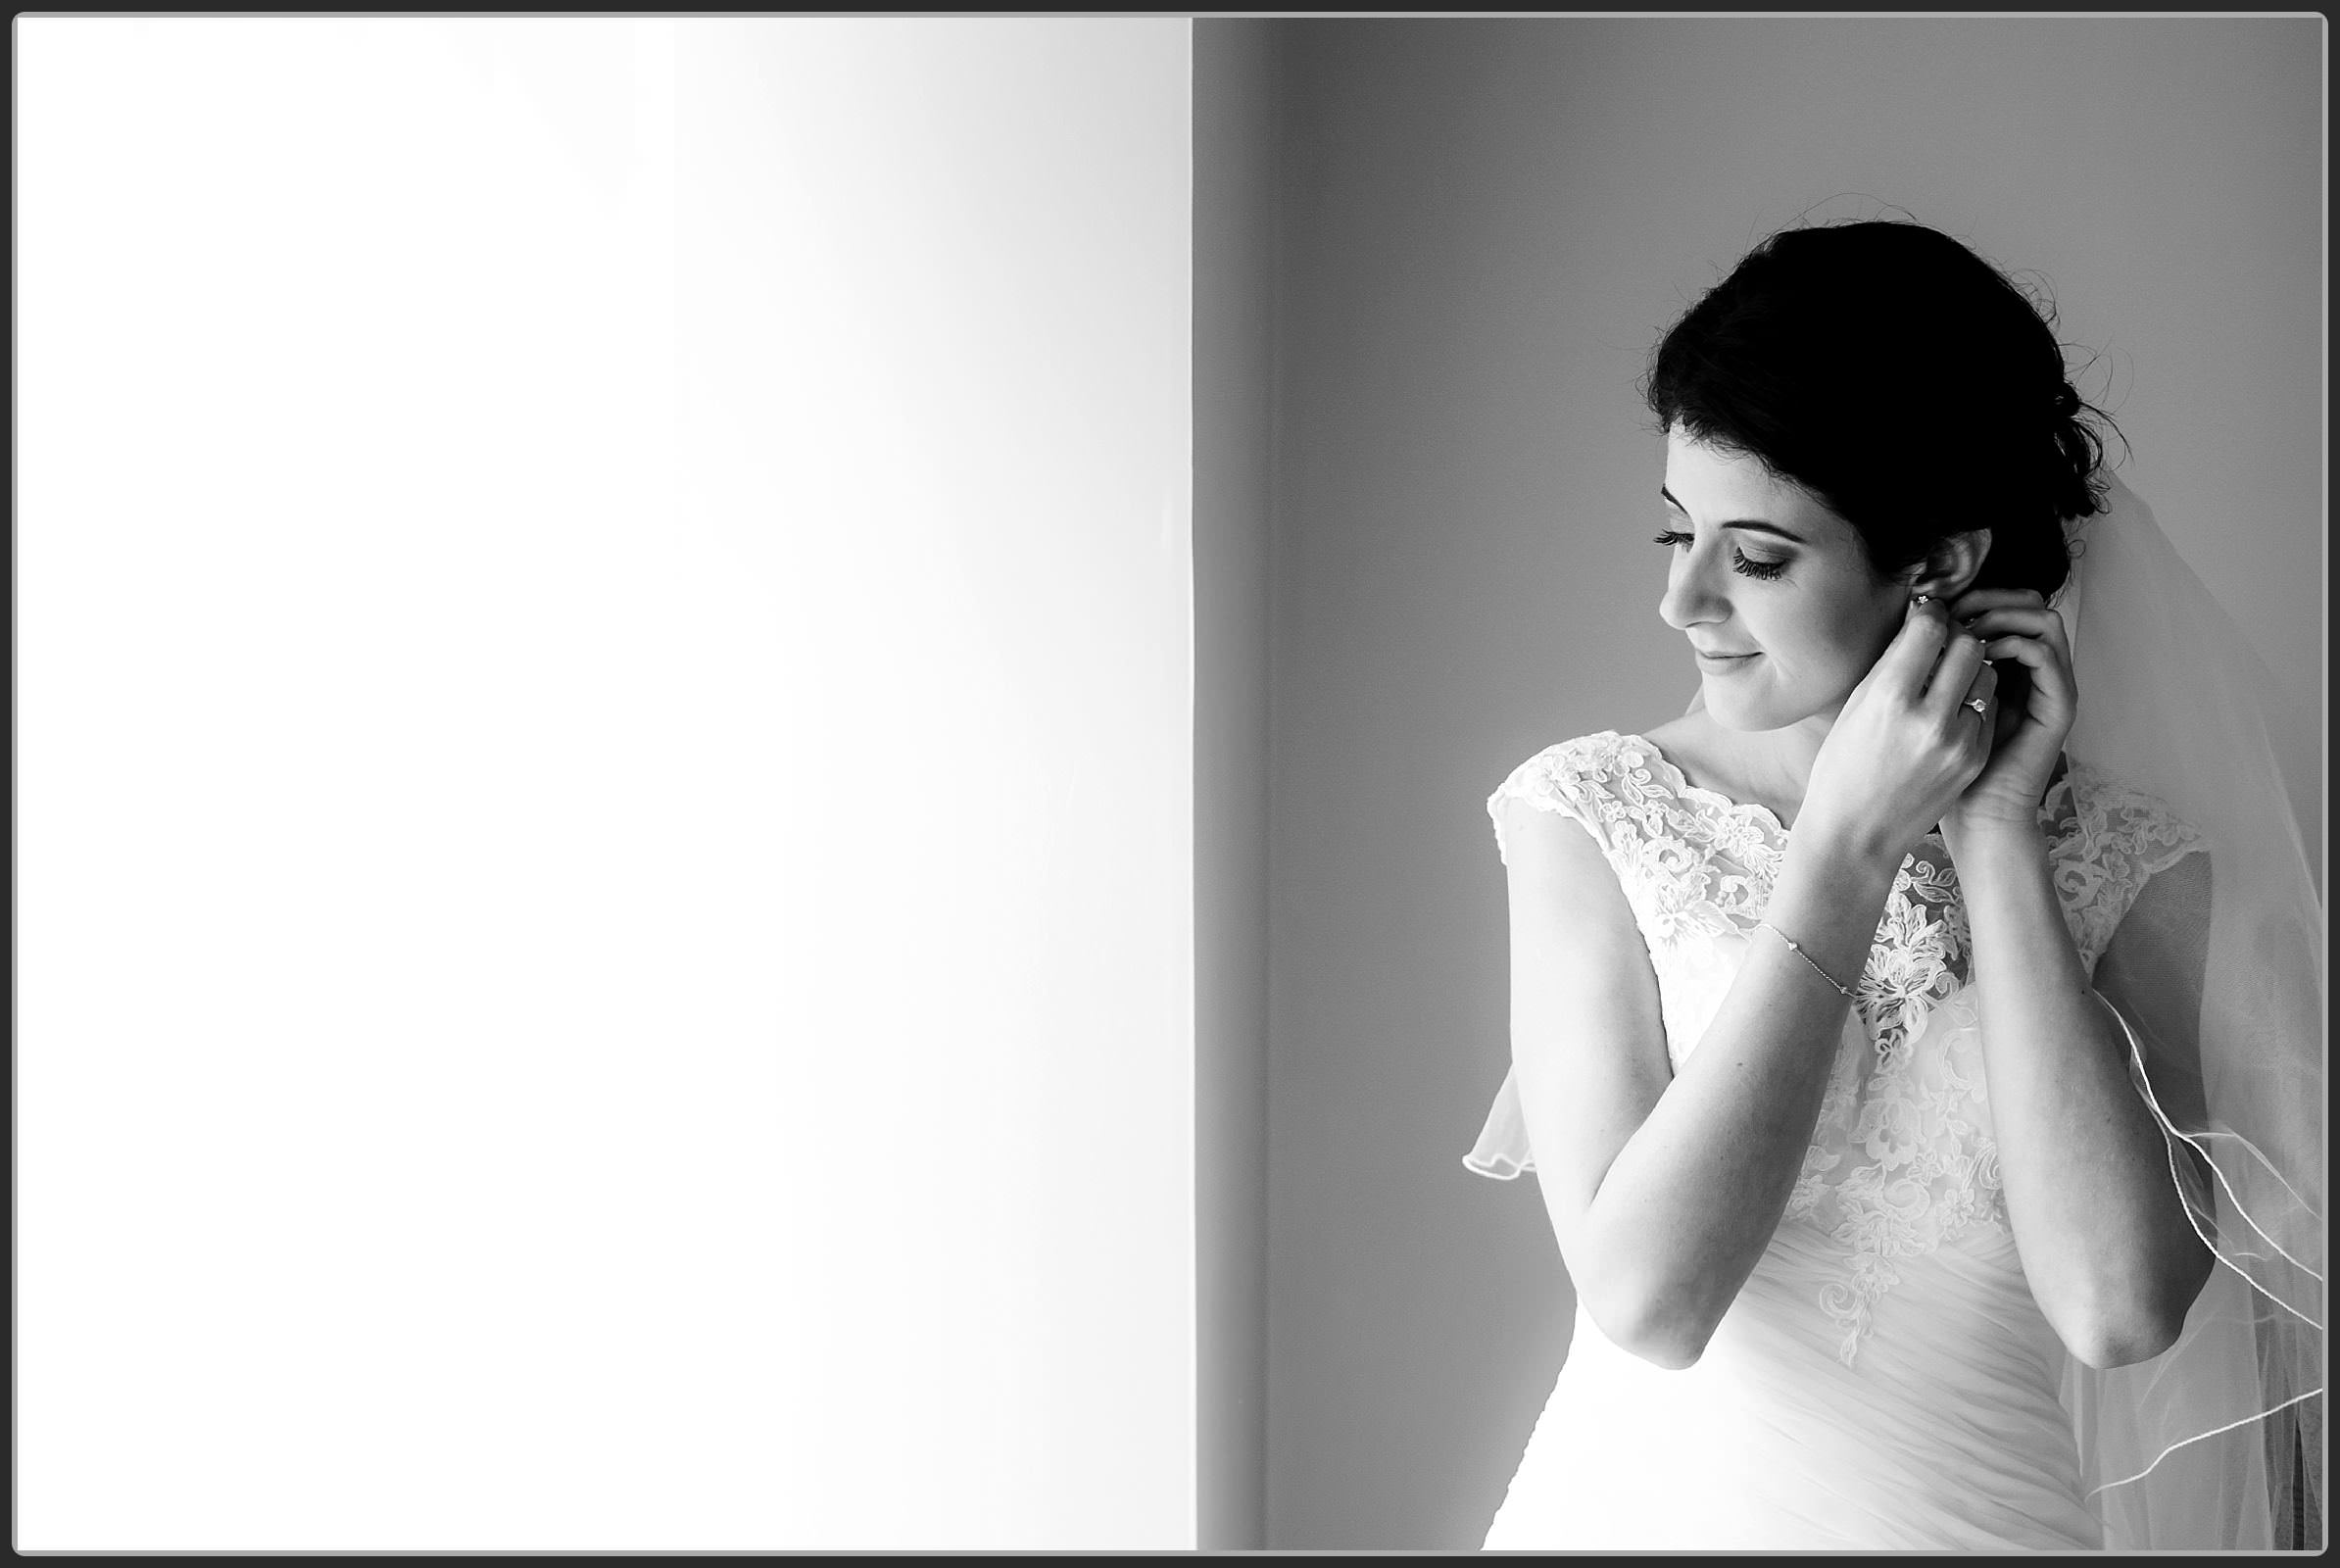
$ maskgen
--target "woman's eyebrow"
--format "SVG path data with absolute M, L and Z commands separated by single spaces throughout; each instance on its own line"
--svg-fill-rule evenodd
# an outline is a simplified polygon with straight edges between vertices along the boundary
M 1803 537 L 1774 523 L 1760 519 L 1748 518 L 1730 520 L 1717 525 L 1722 528 L 1766 533 L 1798 545 L 1808 543 Z M 1662 483 L 1660 493 L 1665 501 L 1686 516 L 1686 511 Z

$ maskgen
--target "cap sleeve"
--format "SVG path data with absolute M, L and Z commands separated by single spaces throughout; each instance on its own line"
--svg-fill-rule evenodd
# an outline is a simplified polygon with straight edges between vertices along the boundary
M 1487 810 L 1495 832 L 1499 858 L 1509 864 L 1503 837 L 1503 802 L 1514 797 L 1581 823 L 1606 856 L 1613 848 L 1609 813 L 1602 808 L 1610 797 L 1603 784 L 1612 768 L 1624 737 L 1613 731 L 1582 737 L 1550 747 L 1520 764 L 1487 799 Z M 1469 1170 L 1491 1179 L 1511 1180 L 1536 1168 L 1518 1090 L 1516 1068 L 1510 1068 L 1504 1078 L 1473 1149 L 1462 1160 Z
M 1516 1067 L 1509 1067 L 1475 1145 L 1463 1161 L 1467 1168 L 1480 1175 L 1498 1180 L 1511 1180 L 1536 1167 L 1519 1096 Z
M 2161 801 L 2080 762 L 2069 769 L 2070 808 L 2050 850 L 2054 878 L 2069 925 L 2086 970 L 2093 972 L 2106 948 L 2149 879 L 2205 847 L 2197 831 Z
M 1499 857 L 1508 865 L 1507 848 L 1503 839 L 1502 804 L 1508 799 L 1521 798 L 1539 809 L 1557 812 L 1581 823 L 1606 856 L 1612 847 L 1607 815 L 1601 808 L 1605 795 L 1599 785 L 1610 769 L 1622 737 L 1615 732 L 1603 732 L 1553 745 L 1519 765 L 1488 798 L 1487 808 L 1494 829 Z

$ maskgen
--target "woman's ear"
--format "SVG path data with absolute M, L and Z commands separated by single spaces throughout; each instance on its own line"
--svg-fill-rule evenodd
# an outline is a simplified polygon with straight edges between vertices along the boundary
M 1933 548 L 1909 586 L 1913 593 L 1925 593 L 1941 600 L 1954 600 L 1967 592 L 1973 585 L 1989 551 L 1992 539 L 1991 529 L 1983 528 L 1948 535 Z

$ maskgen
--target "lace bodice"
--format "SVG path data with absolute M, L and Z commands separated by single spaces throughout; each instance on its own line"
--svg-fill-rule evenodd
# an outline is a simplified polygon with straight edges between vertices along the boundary
M 1854 1362 L 1878 1299 L 1900 1280 L 1895 1261 L 1925 1254 L 1974 1227 L 2007 1229 L 1971 976 L 1968 920 L 1955 870 L 1938 835 L 1929 834 L 1899 867 L 1854 996 L 1859 1028 L 1848 1027 L 1782 1225 L 1812 1226 L 1834 1244 L 1841 1265 L 1817 1303 L 1836 1325 L 1839 1359 Z M 1730 987 L 1779 868 L 1789 832 L 1769 809 L 1690 785 L 1648 740 L 1604 731 L 1550 747 L 1520 765 L 1487 803 L 1502 854 L 1502 802 L 1515 796 L 1583 823 L 1618 875 L 1657 974 L 1669 1057 L 1678 1072 L 1696 1048 Z M 2156 801 L 2076 763 L 2043 800 L 2040 821 L 2064 916 L 2089 973 L 2146 879 L 2198 846 L 2196 835 Z M 1472 1164 L 1490 1176 L 1534 1168 L 1509 1079 Z

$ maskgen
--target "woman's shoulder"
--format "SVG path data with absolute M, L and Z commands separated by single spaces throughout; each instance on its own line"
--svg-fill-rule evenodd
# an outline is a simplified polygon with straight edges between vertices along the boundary
M 1544 747 L 1519 764 L 1514 773 L 1539 765 L 1547 767 L 1562 766 L 1580 769 L 1589 766 L 1598 766 L 1631 748 L 1640 737 L 1610 729 L 1606 729 L 1579 735 Z
M 2048 837 L 2056 887 L 2080 954 L 2090 971 L 2148 886 L 2163 888 L 2183 906 L 2208 898 L 2209 861 L 2197 856 L 2208 851 L 2198 831 L 2165 801 L 2085 760 L 2072 759 L 2063 777 L 2051 786 L 2040 807 L 2041 824 Z
M 2044 797 L 2040 812 L 2052 840 L 2065 857 L 2098 860 L 2113 856 L 2138 864 L 2138 870 L 2157 870 L 2204 847 L 2199 833 L 2169 803 L 2135 786 L 2120 776 L 2080 759 L 2068 759 L 2065 771 Z
M 1509 795 L 1523 795 L 1539 798 L 1559 793 L 1582 792 L 1614 793 L 1614 787 L 1638 775 L 1645 779 L 1651 759 L 1660 755 L 1644 736 L 1614 730 L 1599 730 L 1553 743 L 1517 764 L 1495 791 L 1489 806 Z
M 1536 811 L 1571 818 L 1584 826 L 1604 849 L 1610 844 L 1607 825 L 1622 792 L 1637 770 L 1646 768 L 1639 737 L 1604 729 L 1548 745 L 1515 766 L 1487 799 L 1487 809 L 1494 825 L 1499 851 L 1504 853 L 1504 826 L 1507 804 L 1516 801 Z

